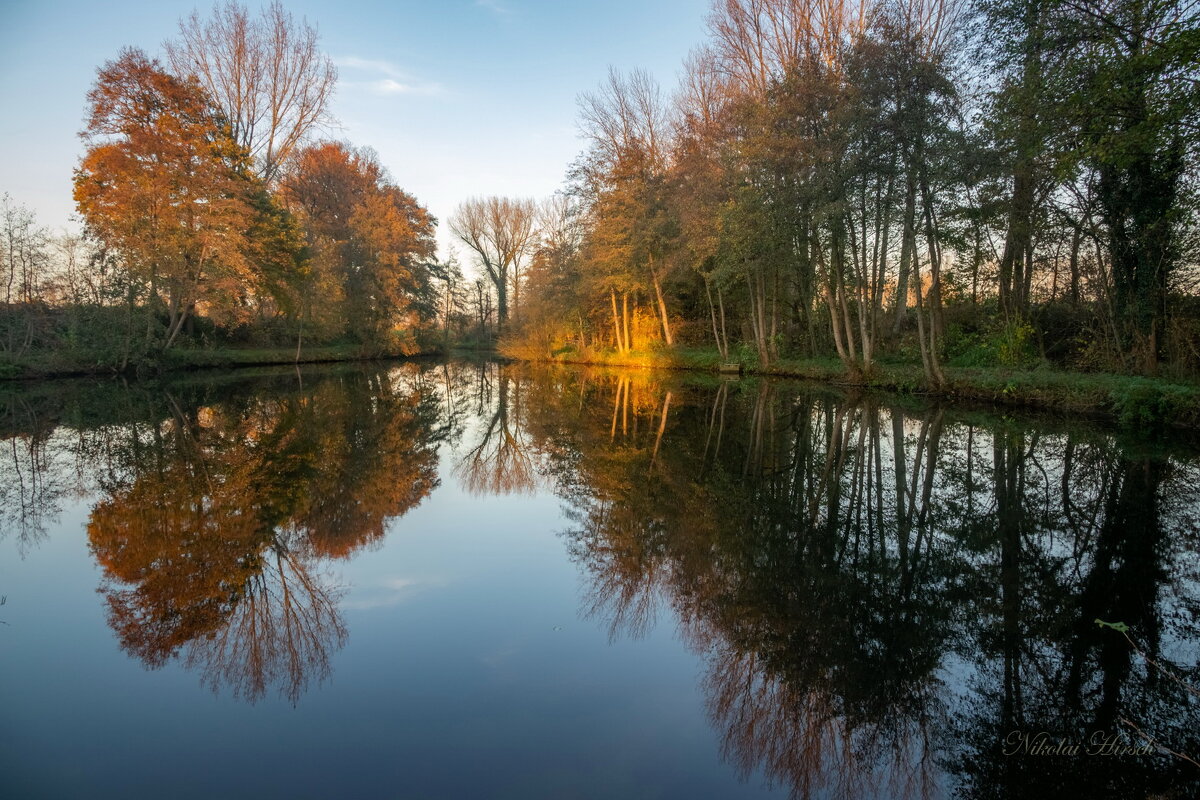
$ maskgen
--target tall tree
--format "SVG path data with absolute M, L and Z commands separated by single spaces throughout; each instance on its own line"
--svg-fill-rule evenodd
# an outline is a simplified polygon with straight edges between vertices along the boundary
M 301 149 L 282 181 L 282 195 L 306 228 L 314 263 L 303 301 L 306 316 L 331 326 L 342 326 L 364 342 L 390 344 L 391 333 L 398 324 L 411 329 L 416 321 L 430 319 L 435 315 L 436 293 L 431 281 L 430 266 L 435 252 L 434 231 L 436 220 L 409 194 L 394 185 L 373 151 L 336 142 L 321 142 Z M 406 337 L 401 346 L 412 344 Z
M 475 255 L 495 289 L 497 300 L 498 326 L 503 329 L 509 318 L 509 288 L 514 287 L 514 299 L 518 299 L 522 266 L 535 247 L 536 206 L 533 200 L 492 196 L 472 198 L 460 204 L 450 221 L 450 229 Z
M 164 306 L 169 319 L 163 347 L 170 347 L 200 302 L 217 318 L 234 319 L 247 313 L 246 292 L 253 283 L 254 268 L 246 257 L 246 231 L 254 215 L 246 197 L 254 189 L 246 152 L 231 137 L 227 126 L 196 81 L 176 78 L 138 49 L 125 49 L 117 60 L 105 64 L 88 96 L 89 112 L 83 137 L 88 147 L 74 178 L 76 204 L 90 232 L 106 246 L 120 253 L 128 268 L 146 284 L 151 304 Z M 147 338 L 153 335 L 153 326 L 148 322 Z
M 676 226 L 667 201 L 667 181 L 672 127 L 671 110 L 662 97 L 660 88 L 647 72 L 636 70 L 625 76 L 611 69 L 607 79 L 597 91 L 580 96 L 581 123 L 591 148 L 576 170 L 597 221 L 592 250 L 594 259 L 612 278 L 608 289 L 630 289 L 648 283 L 652 288 L 664 342 L 671 346 L 674 342 L 663 286 L 671 265 L 670 254 Z
M 298 23 L 279 0 L 274 0 L 254 19 L 245 7 L 234 0 L 228 0 L 214 7 L 211 18 L 202 20 L 197 11 L 180 21 L 179 38 L 164 43 L 171 65 L 179 76 L 194 76 L 218 104 L 231 126 L 233 138 L 252 155 L 258 175 L 270 184 L 277 179 L 282 164 L 316 128 L 331 121 L 328 108 L 338 76 L 331 59 L 320 51 L 318 30 L 304 19 Z

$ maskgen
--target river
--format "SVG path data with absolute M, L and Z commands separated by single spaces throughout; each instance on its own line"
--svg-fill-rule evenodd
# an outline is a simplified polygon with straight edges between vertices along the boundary
M 1177 435 L 1134 434 L 1055 416 L 1031 417 L 777 380 L 723 380 L 711 375 L 451 361 L 199 374 L 152 384 L 76 380 L 0 389 L 0 795 L 16 798 L 248 797 L 689 798 L 1185 797 L 1200 791 L 1200 474 L 1200 446 Z

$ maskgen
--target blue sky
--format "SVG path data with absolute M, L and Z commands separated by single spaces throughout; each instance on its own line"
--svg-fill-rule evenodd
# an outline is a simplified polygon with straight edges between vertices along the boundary
M 333 110 L 343 126 L 330 135 L 375 148 L 399 185 L 412 193 L 443 222 L 460 200 L 477 193 L 544 197 L 560 186 L 567 165 L 582 147 L 576 127 L 576 95 L 597 86 L 610 64 L 620 69 L 646 68 L 671 90 L 686 52 L 703 41 L 709 0 L 421 0 L 316 2 L 285 0 L 286 8 L 318 25 L 325 51 L 338 62 L 340 77 Z M 44 226 L 66 228 L 73 210 L 69 177 L 82 151 L 78 136 L 86 95 L 98 66 L 129 44 L 161 56 L 161 43 L 176 34 L 178 19 L 196 9 L 207 15 L 212 2 L 177 2 L 0 0 L 0 185 L 0 192 L 33 209 Z M 439 241 L 449 240 L 443 223 Z

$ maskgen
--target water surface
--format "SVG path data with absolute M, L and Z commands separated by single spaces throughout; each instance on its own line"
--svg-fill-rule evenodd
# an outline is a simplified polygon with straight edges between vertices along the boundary
M 568 797 L 593 798 L 1187 796 L 1200 790 L 1198 672 L 1200 457 L 1179 437 L 1127 436 L 1092 426 L 835 392 L 792 382 L 457 362 L 208 375 L 158 385 L 76 382 L 0 388 L 0 792 L 9 797 Z

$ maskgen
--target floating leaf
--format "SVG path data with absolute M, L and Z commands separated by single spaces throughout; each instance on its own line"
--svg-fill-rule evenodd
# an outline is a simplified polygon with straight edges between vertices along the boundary
M 1097 618 L 1093 621 L 1100 626 L 1109 628 L 1121 633 L 1128 632 L 1129 628 L 1124 622 L 1107 622 Z

